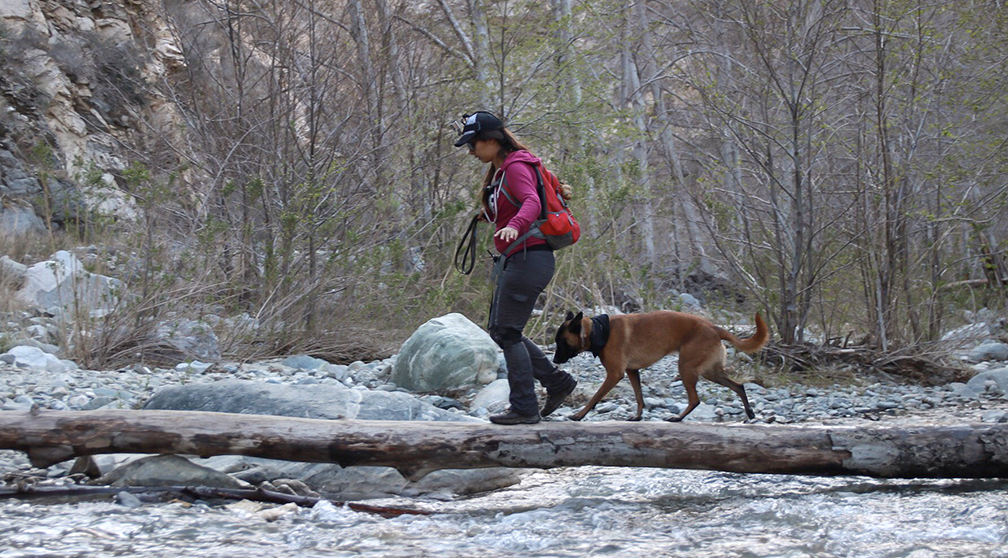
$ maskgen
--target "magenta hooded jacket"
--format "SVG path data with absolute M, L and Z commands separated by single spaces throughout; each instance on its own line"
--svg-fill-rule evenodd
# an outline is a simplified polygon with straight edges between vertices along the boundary
M 540 217 L 541 205 L 537 191 L 537 178 L 534 166 L 541 160 L 525 150 L 509 153 L 498 172 L 498 178 L 503 171 L 509 195 L 518 202 L 519 206 L 514 205 L 500 190 L 500 186 L 491 194 L 490 205 L 491 209 L 496 208 L 495 215 L 490 216 L 495 225 L 495 233 L 508 226 L 517 230 L 519 238 L 529 231 L 530 226 Z M 541 238 L 529 237 L 508 255 L 536 246 L 546 245 L 546 241 Z M 515 241 L 506 242 L 494 236 L 495 249 L 503 254 L 510 244 Z

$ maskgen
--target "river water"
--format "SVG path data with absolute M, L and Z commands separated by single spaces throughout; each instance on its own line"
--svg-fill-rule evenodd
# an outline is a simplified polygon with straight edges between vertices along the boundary
M 528 472 L 520 484 L 490 493 L 445 501 L 399 498 L 368 502 L 433 512 L 425 516 L 409 515 L 388 519 L 322 502 L 314 507 L 293 510 L 272 521 L 226 503 L 146 503 L 134 508 L 107 501 L 66 503 L 0 501 L 0 556 L 110 556 L 114 555 L 239 556 L 605 556 L 1008 556 L 1008 481 L 972 480 L 882 480 L 857 477 L 830 478 L 740 474 L 700 471 L 583 467 Z

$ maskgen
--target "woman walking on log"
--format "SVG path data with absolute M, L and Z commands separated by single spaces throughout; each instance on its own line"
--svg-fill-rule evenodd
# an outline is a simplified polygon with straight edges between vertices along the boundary
M 489 335 L 503 350 L 508 372 L 510 410 L 491 416 L 490 421 L 499 424 L 534 424 L 557 409 L 576 387 L 577 382 L 573 376 L 558 369 L 523 332 L 538 298 L 553 277 L 555 266 L 554 254 L 544 239 L 529 235 L 529 229 L 539 216 L 541 206 L 537 186 L 536 166 L 540 162 L 504 125 L 501 120 L 489 112 L 479 111 L 462 117 L 461 135 L 455 143 L 456 147 L 467 146 L 470 154 L 489 166 L 484 177 L 481 200 L 483 219 L 495 225 L 494 244 L 500 255 L 495 257 L 495 286 L 488 327 Z M 548 397 L 540 412 L 533 381 L 537 379 L 547 391 Z

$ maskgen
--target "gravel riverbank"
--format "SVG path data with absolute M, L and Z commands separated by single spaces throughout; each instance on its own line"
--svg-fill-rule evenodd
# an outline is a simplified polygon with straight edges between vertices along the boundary
M 348 366 L 323 363 L 305 356 L 250 363 L 183 363 L 172 369 L 150 368 L 141 365 L 115 370 L 85 370 L 66 360 L 45 368 L 0 363 L 0 409 L 5 410 L 28 410 L 34 405 L 47 410 L 137 409 L 159 389 L 170 386 L 238 379 L 273 384 L 300 385 L 339 383 L 357 390 L 404 391 L 388 381 L 395 357 L 370 363 L 356 362 Z M 918 417 L 929 422 L 1008 421 L 1008 370 L 993 362 L 977 364 L 978 374 L 967 384 L 958 383 L 927 387 L 885 378 L 817 388 L 800 384 L 769 388 L 748 382 L 746 388 L 758 422 L 787 424 L 850 421 L 875 421 Z M 686 403 L 686 393 L 677 377 L 675 356 L 663 359 L 641 373 L 646 406 L 643 420 L 664 420 L 680 412 Z M 710 422 L 740 422 L 745 419 L 740 400 L 730 390 L 702 380 L 698 387 L 703 403 L 686 420 Z M 564 367 L 579 379 L 579 386 L 567 404 L 546 420 L 562 420 L 586 402 L 604 378 L 604 371 L 595 359 L 582 354 Z M 632 416 L 636 406 L 628 381 L 621 382 L 585 420 L 624 420 Z M 486 409 L 472 404 L 480 389 L 476 387 L 450 397 L 428 394 L 412 394 L 447 411 L 483 418 L 500 407 L 500 401 Z

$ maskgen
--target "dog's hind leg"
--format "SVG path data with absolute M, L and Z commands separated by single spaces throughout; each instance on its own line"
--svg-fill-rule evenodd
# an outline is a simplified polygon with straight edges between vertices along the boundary
M 639 370 L 633 370 L 627 369 L 626 373 L 633 388 L 637 404 L 637 410 L 636 415 L 629 421 L 640 421 L 642 417 L 642 413 L 644 406 Z
M 747 398 L 744 386 L 730 379 L 725 372 L 723 366 L 719 366 L 713 370 L 706 377 L 712 381 L 728 388 L 735 392 L 740 398 L 743 404 L 746 415 L 751 420 L 756 417 Z
M 688 405 L 686 409 L 677 416 L 668 419 L 669 422 L 678 422 L 682 420 L 699 405 L 700 401 L 697 393 L 696 386 L 698 375 L 695 371 L 689 370 L 684 370 L 680 362 L 680 377 L 687 392 L 688 398 Z

